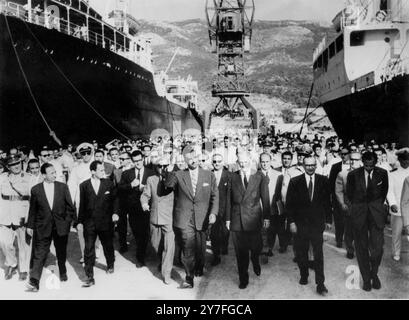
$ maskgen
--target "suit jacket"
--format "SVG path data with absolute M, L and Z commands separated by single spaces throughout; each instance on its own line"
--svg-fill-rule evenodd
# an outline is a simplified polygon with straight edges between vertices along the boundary
M 131 184 L 136 178 L 135 172 L 135 168 L 127 170 L 122 173 L 120 182 L 118 188 L 120 193 L 123 198 L 124 209 L 128 211 L 128 213 L 134 213 L 143 214 L 143 212 L 140 200 L 143 190 L 140 189 L 139 186 L 135 188 L 132 188 Z M 146 185 L 147 180 L 150 176 L 154 175 L 154 172 L 146 167 L 144 167 L 144 171 L 143 176 L 140 180 L 143 185 Z
M 197 185 L 195 196 L 193 193 L 193 189 L 189 170 L 170 172 L 165 181 L 165 186 L 175 191 L 174 227 L 181 229 L 185 229 L 188 225 L 193 214 L 194 216 L 196 230 L 201 231 L 207 230 L 208 226 L 208 218 L 210 214 L 218 215 L 219 205 L 219 194 L 215 176 L 212 172 L 199 168 Z
M 218 187 L 219 201 L 219 209 L 218 214 L 219 218 L 223 221 L 225 221 L 226 217 L 226 207 L 227 203 L 228 189 L 230 182 L 230 173 L 227 169 L 223 169 L 222 173 Z
M 104 168 L 106 175 L 107 179 L 114 181 L 115 175 L 114 177 L 114 172 L 116 168 L 115 167 L 114 165 L 108 162 L 104 162 Z
M 277 201 L 277 188 L 278 182 L 280 182 L 282 187 L 282 178 L 280 180 L 280 177 L 282 177 L 276 170 L 272 168 L 271 167 L 268 171 L 268 176 L 269 176 L 268 180 L 269 196 L 271 213 L 272 215 L 276 215 L 278 214 Z M 263 171 L 261 169 L 260 172 L 264 175 Z
M 118 213 L 118 201 L 116 195 L 116 190 L 112 181 L 107 179 L 100 179 L 100 186 L 97 195 L 95 192 L 90 179 L 88 179 L 80 185 L 80 205 L 78 218 L 78 222 L 84 225 L 84 229 L 91 229 L 95 228 L 100 231 L 108 231 L 113 227 L 112 216 L 114 213 Z
M 372 177 L 373 191 L 371 194 L 367 194 L 367 189 L 365 179 L 364 167 L 360 168 L 350 172 L 347 177 L 347 182 L 346 191 L 347 197 L 351 203 L 350 211 L 352 223 L 355 227 L 360 228 L 367 222 L 367 214 L 370 213 L 374 219 L 378 227 L 383 229 L 385 225 L 387 212 L 384 205 L 387 195 L 389 186 L 388 179 L 388 175 L 387 171 L 378 167 L 375 167 Z
M 329 188 L 328 179 L 324 176 L 315 174 L 313 197 L 312 202 L 310 199 L 305 174 L 303 174 L 291 179 L 288 188 L 286 203 L 286 211 L 289 225 L 294 222 L 301 233 L 306 229 L 322 233 L 325 229 L 325 223 L 331 223 L 330 191 Z
M 335 193 L 335 183 L 338 175 L 342 170 L 342 161 L 341 161 L 332 165 L 329 176 L 329 180 L 330 188 L 332 199 L 333 204 L 337 203 L 336 202 Z
M 151 224 L 158 225 L 168 225 L 172 226 L 173 220 L 174 192 L 166 188 L 163 179 L 161 182 L 158 175 L 149 176 L 140 200 L 141 201 L 141 205 L 148 204 L 150 205 L 150 220 Z
M 229 184 L 229 188 L 227 202 L 227 210 L 226 221 L 231 221 L 230 230 L 235 232 L 246 231 L 260 231 L 262 228 L 263 220 L 270 219 L 270 207 L 268 183 L 268 179 L 264 174 L 259 171 L 257 171 L 250 176 L 247 189 L 245 189 L 241 178 L 240 172 L 231 173 L 231 183 Z
M 43 183 L 34 186 L 31 190 L 31 196 L 27 228 L 33 229 L 36 239 L 40 240 L 51 236 L 54 223 L 59 236 L 64 236 L 68 235 L 70 231 L 71 223 L 76 220 L 76 210 L 73 204 L 69 190 L 66 184 L 55 182 L 54 189 L 54 201 L 51 209 L 46 196 Z

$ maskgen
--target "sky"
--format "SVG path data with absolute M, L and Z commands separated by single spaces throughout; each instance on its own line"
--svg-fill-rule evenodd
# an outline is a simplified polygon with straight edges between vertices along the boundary
M 310 20 L 331 22 L 334 17 L 344 6 L 345 0 L 254 0 L 256 9 L 255 16 L 255 20 L 284 20 L 288 19 L 295 20 Z M 129 0 L 130 4 L 130 13 L 137 19 L 169 21 L 176 21 L 199 18 L 205 20 L 205 10 L 206 0 Z M 105 10 L 114 4 L 116 0 L 90 0 L 91 5 L 103 15 Z M 209 3 L 213 3 L 213 0 L 209 0 Z

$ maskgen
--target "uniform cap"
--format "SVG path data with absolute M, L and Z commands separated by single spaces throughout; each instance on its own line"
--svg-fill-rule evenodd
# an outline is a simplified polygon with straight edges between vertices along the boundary
M 7 166 L 12 166 L 16 164 L 18 164 L 22 161 L 20 156 L 16 155 L 12 155 L 14 156 L 10 156 L 7 160 Z
M 88 143 L 84 143 L 80 144 L 77 148 L 77 152 L 80 153 L 85 151 L 89 151 L 93 152 L 94 150 L 94 146 L 92 144 Z

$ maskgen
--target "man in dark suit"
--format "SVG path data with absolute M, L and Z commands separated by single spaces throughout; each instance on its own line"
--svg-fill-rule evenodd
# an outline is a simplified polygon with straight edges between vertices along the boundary
M 215 266 L 221 263 L 220 254 L 227 255 L 228 251 L 229 232 L 226 227 L 226 209 L 228 190 L 228 186 L 230 182 L 230 174 L 228 170 L 224 169 L 224 165 L 223 158 L 221 154 L 214 154 L 212 158 L 213 166 L 214 169 L 213 172 L 216 178 L 216 183 L 218 187 L 219 197 L 219 209 L 217 217 L 215 224 L 211 228 L 210 237 L 211 241 L 213 256 L 212 266 Z
M 115 167 L 113 164 L 105 161 L 105 152 L 102 150 L 99 149 L 94 152 L 94 160 L 103 163 L 104 167 L 105 173 L 106 178 L 112 180 L 110 181 L 114 181 L 115 177 L 114 172 L 116 168 Z
M 250 254 L 254 272 L 259 277 L 261 273 L 261 268 L 259 258 L 263 246 L 261 230 L 263 226 L 267 229 L 270 223 L 270 201 L 268 185 L 269 183 L 268 179 L 261 171 L 255 172 L 251 172 L 251 159 L 249 153 L 240 153 L 238 156 L 238 164 L 240 168 L 238 172 L 231 174 L 231 182 L 228 189 L 226 216 L 226 226 L 230 230 L 236 253 L 240 283 L 239 288 L 244 289 L 248 286 L 249 278 L 248 272 L 249 262 L 249 252 Z
M 365 152 L 362 157 L 362 161 L 364 166 L 349 173 L 347 179 L 346 193 L 351 205 L 350 209 L 357 260 L 363 280 L 363 290 L 368 291 L 381 288 L 381 283 L 377 274 L 382 259 L 384 239 L 384 230 L 387 214 L 384 205 L 388 191 L 389 184 L 387 171 L 375 166 L 377 162 L 377 155 L 371 152 Z
M 27 233 L 29 237 L 33 237 L 33 247 L 30 265 L 31 266 L 29 282 L 27 286 L 30 291 L 37 292 L 39 289 L 39 284 L 42 272 L 50 247 L 52 241 L 54 242 L 61 281 L 67 281 L 66 259 L 68 238 L 72 221 L 76 221 L 76 211 L 72 201 L 70 193 L 66 185 L 55 181 L 57 175 L 54 166 L 46 162 L 41 168 L 41 172 L 44 178 L 44 182 L 33 187 L 31 192 L 30 206 L 27 227 Z
M 331 194 L 331 202 L 333 213 L 334 223 L 335 229 L 336 243 L 338 248 L 343 248 L 343 241 L 345 230 L 345 224 L 344 213 L 337 200 L 335 192 L 335 188 L 336 180 L 338 175 L 341 171 L 346 170 L 350 167 L 349 162 L 349 152 L 348 148 L 344 147 L 341 150 L 341 161 L 336 163 L 332 165 L 330 172 L 329 179 Z
M 149 169 L 143 166 L 143 157 L 141 151 L 136 150 L 131 155 L 135 167 L 122 173 L 119 185 L 119 192 L 121 192 L 123 196 L 125 206 L 124 209 L 129 215 L 129 223 L 137 245 L 136 257 L 138 266 L 142 267 L 145 266 L 145 258 L 147 247 L 149 241 L 150 227 L 150 218 L 149 213 L 143 211 L 140 199 L 145 185 L 146 185 L 147 178 L 155 174 Z
M 113 222 L 117 222 L 119 217 L 116 213 L 118 210 L 118 202 L 114 185 L 112 181 L 105 178 L 105 172 L 103 163 L 98 161 L 93 161 L 90 166 L 92 177 L 80 184 L 80 205 L 78 219 L 78 223 L 83 225 L 85 244 L 84 260 L 85 264 L 85 271 L 87 278 L 83 287 L 89 287 L 95 284 L 93 270 L 95 263 L 95 243 L 98 236 L 100 240 L 104 251 L 107 264 L 107 273 L 111 275 L 114 271 L 114 263 L 115 259 L 113 241 Z
M 296 177 L 291 179 L 288 189 L 287 196 L 286 211 L 291 231 L 295 236 L 295 247 L 297 255 L 297 261 L 300 271 L 301 278 L 299 282 L 302 285 L 307 285 L 309 273 L 308 268 L 308 251 L 311 243 L 313 249 L 314 261 L 315 279 L 317 287 L 317 292 L 321 295 L 325 295 L 328 291 L 324 284 L 325 280 L 324 271 L 323 244 L 323 233 L 327 224 L 328 228 L 331 221 L 330 198 L 330 192 L 327 178 L 315 173 L 317 166 L 315 157 L 306 157 L 304 160 L 304 167 L 305 173 Z
M 215 223 L 219 207 L 219 196 L 215 177 L 213 173 L 202 169 L 198 167 L 198 156 L 192 146 L 187 146 L 184 150 L 183 155 L 188 166 L 187 170 L 175 172 L 170 172 L 165 181 L 165 186 L 175 191 L 174 227 L 177 241 L 182 249 L 182 262 L 185 268 L 186 274 L 186 281 L 182 284 L 181 288 L 193 288 L 194 284 L 194 276 L 203 276 L 204 261 L 206 245 L 206 233 L 208 226 Z

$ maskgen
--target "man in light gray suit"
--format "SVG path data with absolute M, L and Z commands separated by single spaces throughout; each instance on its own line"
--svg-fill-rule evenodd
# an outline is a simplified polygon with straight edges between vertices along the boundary
M 164 283 L 168 285 L 171 283 L 171 274 L 175 249 L 175 238 L 172 225 L 173 221 L 173 216 L 174 194 L 172 190 L 165 188 L 164 181 L 164 174 L 170 163 L 169 159 L 161 158 L 155 168 L 155 175 L 149 177 L 142 193 L 140 201 L 144 211 L 150 211 L 150 224 L 151 242 L 152 246 L 161 259 L 161 262 L 158 267 L 161 271 Z
M 186 280 L 181 286 L 181 288 L 193 288 L 194 284 L 193 280 L 194 276 L 203 276 L 204 261 L 206 245 L 206 233 L 208 226 L 215 223 L 219 207 L 219 200 L 218 189 L 215 176 L 211 171 L 204 170 L 198 167 L 198 157 L 193 146 L 187 146 L 184 150 L 183 155 L 188 166 L 187 170 L 169 173 L 165 182 L 165 186 L 175 191 L 176 198 L 175 202 L 174 219 L 173 224 L 175 229 L 176 239 L 182 249 L 182 262 L 185 268 L 186 274 Z

